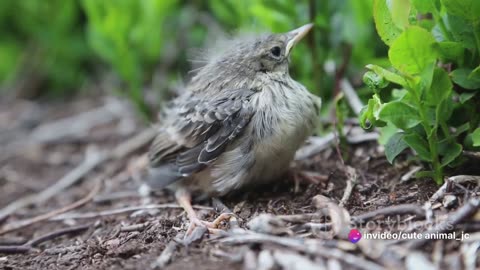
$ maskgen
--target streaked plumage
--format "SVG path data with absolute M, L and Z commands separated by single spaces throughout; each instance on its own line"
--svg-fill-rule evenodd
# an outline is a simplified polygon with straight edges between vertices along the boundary
M 150 186 L 154 188 L 170 187 L 176 189 L 180 187 L 211 196 L 224 195 L 245 186 L 274 180 L 287 170 L 295 152 L 310 134 L 316 124 L 320 106 L 320 99 L 308 92 L 306 88 L 291 78 L 288 72 L 288 58 L 291 48 L 312 27 L 308 25 L 287 33 L 264 35 L 249 39 L 232 41 L 228 48 L 210 59 L 197 73 L 189 84 L 185 93 L 172 101 L 164 113 L 164 117 L 159 125 L 158 134 L 149 152 L 150 164 Z

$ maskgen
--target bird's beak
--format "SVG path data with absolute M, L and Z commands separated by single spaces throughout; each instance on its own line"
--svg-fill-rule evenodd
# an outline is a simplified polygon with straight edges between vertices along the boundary
M 305 25 L 291 31 L 287 33 L 288 39 L 288 41 L 286 47 L 286 54 L 289 55 L 290 51 L 313 27 L 313 23 L 310 23 Z

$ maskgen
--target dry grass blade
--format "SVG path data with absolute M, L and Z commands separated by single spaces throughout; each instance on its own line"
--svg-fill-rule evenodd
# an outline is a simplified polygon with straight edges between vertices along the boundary
M 247 233 L 229 236 L 217 241 L 226 244 L 231 244 L 233 245 L 258 243 L 263 244 L 274 244 L 286 247 L 301 252 L 315 256 L 318 256 L 329 259 L 333 258 L 334 259 L 340 260 L 352 266 L 354 266 L 360 269 L 378 270 L 385 269 L 384 267 L 368 260 L 345 252 L 337 248 L 325 247 L 325 241 L 313 239 L 305 239 L 289 237 L 281 237 L 250 232 Z
M 123 158 L 132 152 L 150 142 L 155 135 L 155 131 L 152 129 L 148 129 L 114 148 L 109 154 L 105 154 L 97 152 L 87 152 L 86 157 L 84 162 L 68 173 L 53 185 L 38 194 L 30 195 L 19 199 L 11 203 L 4 208 L 0 210 L 0 220 L 2 220 L 17 210 L 32 204 L 36 204 L 44 202 L 57 194 L 61 191 L 73 185 L 79 181 L 94 169 L 112 158 L 119 159 Z
M 76 219 L 85 219 L 96 218 L 106 216 L 117 215 L 140 210 L 159 209 L 165 209 L 169 208 L 178 209 L 184 209 L 180 205 L 172 203 L 167 203 L 165 204 L 154 204 L 135 206 L 127 207 L 123 208 L 113 209 L 103 211 L 82 213 L 68 213 L 50 218 L 50 220 L 55 220 Z M 213 208 L 209 207 L 195 205 L 192 207 L 196 209 L 207 210 L 213 210 Z
M 480 176 L 468 175 L 456 175 L 458 176 L 454 176 L 447 178 L 447 179 L 443 185 L 434 193 L 430 199 L 430 202 L 435 202 L 439 200 L 443 199 L 447 191 L 447 190 L 451 185 L 453 183 L 460 184 L 458 183 L 471 182 L 469 181 L 476 182 L 480 187 Z
M 347 185 L 341 200 L 339 204 L 340 207 L 343 207 L 348 201 L 351 196 L 351 195 L 356 184 L 358 179 L 358 175 L 355 168 L 354 168 L 350 166 L 346 166 L 345 168 L 347 179 Z
M 428 235 L 441 233 L 455 229 L 455 226 L 471 216 L 477 212 L 480 207 L 480 199 L 476 198 L 472 198 L 458 210 L 448 216 L 446 220 L 438 224 L 433 228 L 423 233 L 423 237 L 421 239 L 417 239 L 407 243 L 409 248 L 416 248 L 420 247 L 427 242 L 430 238 L 425 236 Z
M 61 230 L 51 232 L 41 236 L 33 239 L 22 245 L 14 246 L 0 246 L 0 253 L 25 253 L 30 251 L 36 246 L 46 241 L 68 234 L 78 233 L 86 230 L 90 228 L 93 224 L 88 224 L 86 225 L 81 225 L 73 227 L 61 229 Z
M 94 188 L 83 198 L 71 204 L 56 210 L 34 217 L 29 219 L 23 220 L 10 224 L 6 224 L 0 231 L 0 235 L 19 230 L 35 223 L 50 219 L 51 218 L 79 207 L 91 201 L 96 194 L 100 191 L 102 180 L 98 179 L 95 184 Z
M 389 216 L 398 215 L 413 214 L 419 217 L 425 217 L 425 212 L 420 206 L 413 204 L 405 204 L 401 205 L 396 205 L 383 208 L 352 217 L 352 221 L 357 224 L 361 224 L 371 219 L 376 218 L 380 216 Z

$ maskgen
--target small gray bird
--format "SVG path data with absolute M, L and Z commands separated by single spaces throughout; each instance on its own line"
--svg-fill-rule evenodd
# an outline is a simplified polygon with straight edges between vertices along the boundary
M 221 196 L 246 186 L 252 186 L 277 179 L 288 169 L 296 151 L 311 133 L 317 122 L 321 101 L 318 97 L 313 95 L 301 84 L 291 78 L 288 71 L 289 56 L 294 45 L 306 35 L 313 25 L 308 24 L 289 32 L 278 34 L 270 34 L 234 40 L 214 53 L 188 84 L 186 92 L 172 101 L 166 109 L 156 137 L 149 152 L 150 168 L 149 185 L 155 189 L 167 187 L 176 190 L 176 199 L 187 213 L 191 223 L 189 231 L 196 225 L 213 228 L 228 216 L 222 215 L 213 222 L 200 221 L 192 207 L 190 194 L 194 192 L 209 196 Z

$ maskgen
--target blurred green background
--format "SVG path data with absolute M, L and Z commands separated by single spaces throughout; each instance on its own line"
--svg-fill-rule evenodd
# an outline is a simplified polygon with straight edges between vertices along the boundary
M 71 98 L 85 92 L 96 94 L 107 83 L 107 91 L 128 97 L 144 115 L 152 116 L 154 111 L 158 110 L 161 100 L 167 98 L 188 79 L 188 70 L 192 69 L 192 48 L 206 47 L 207 39 L 224 34 L 233 34 L 239 31 L 282 32 L 290 30 L 309 22 L 315 22 L 314 32 L 293 51 L 291 69 L 292 77 L 306 85 L 309 90 L 329 101 L 334 94 L 339 76 L 348 76 L 362 97 L 368 98 L 372 92 L 362 85 L 361 79 L 366 64 L 387 64 L 387 48 L 376 35 L 372 15 L 372 0 L 318 0 L 304 1 L 282 0 L 220 0 L 198 1 L 164 0 L 123 0 L 109 1 L 87 0 L 5 0 L 0 2 L 0 78 L 2 94 L 24 98 L 43 98 L 58 99 Z M 330 75 L 325 70 L 334 71 Z

